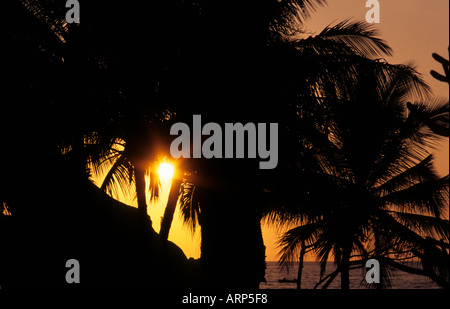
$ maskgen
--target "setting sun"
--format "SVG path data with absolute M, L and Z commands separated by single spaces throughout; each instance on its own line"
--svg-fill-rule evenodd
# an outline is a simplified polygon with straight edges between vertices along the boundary
M 159 177 L 163 180 L 167 180 L 171 179 L 174 173 L 174 166 L 168 163 L 161 163 L 159 166 L 158 171 Z

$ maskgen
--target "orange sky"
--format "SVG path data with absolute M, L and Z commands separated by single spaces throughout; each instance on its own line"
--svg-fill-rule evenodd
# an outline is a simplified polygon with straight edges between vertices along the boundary
M 449 0 L 380 0 L 381 12 L 381 23 L 377 25 L 382 38 L 386 40 L 394 50 L 394 56 L 386 59 L 389 63 L 405 63 L 413 59 L 417 67 L 418 71 L 424 74 L 424 78 L 430 85 L 435 95 L 448 98 L 448 85 L 434 80 L 428 72 L 432 69 L 442 73 L 441 66 L 432 59 L 431 54 L 436 51 L 443 56 L 448 57 L 447 48 L 449 44 Z M 326 26 L 334 22 L 349 18 L 364 20 L 367 10 L 365 6 L 366 0 L 328 0 L 329 6 L 319 9 L 307 23 L 309 30 L 317 33 Z M 168 238 L 182 248 L 187 257 L 200 258 L 200 236 L 198 231 L 193 237 L 188 229 L 183 227 L 178 211 L 174 214 L 174 221 Z M 160 223 L 167 199 L 169 184 L 167 181 L 162 183 L 162 192 L 158 203 L 149 206 L 149 214 L 153 222 L 154 229 L 158 232 L 160 228 Z M 277 261 L 277 253 L 276 242 L 281 232 L 263 225 L 263 235 L 266 248 L 267 261 Z M 448 174 L 449 166 L 449 145 L 447 139 L 436 152 L 437 160 L 436 166 L 442 175 Z M 135 204 L 130 200 L 122 200 L 129 205 Z
M 435 62 L 431 55 L 434 51 L 448 59 L 449 33 L 449 0 L 379 0 L 381 12 L 380 22 L 377 26 L 381 36 L 394 49 L 394 55 L 385 59 L 391 63 L 406 63 L 412 59 L 418 70 L 432 89 L 435 96 L 449 98 L 449 88 L 447 84 L 434 80 L 429 73 L 432 69 L 442 74 L 443 70 L 439 63 Z M 318 10 L 307 23 L 307 30 L 318 33 L 327 25 L 349 18 L 356 20 L 364 20 L 368 8 L 365 7 L 366 0 L 328 0 L 328 6 Z M 277 261 L 277 254 L 276 241 L 281 234 L 274 228 L 263 226 L 263 233 L 266 250 L 266 261 Z M 449 171 L 449 144 L 448 140 L 442 143 L 436 153 L 436 167 L 441 175 L 447 175 Z

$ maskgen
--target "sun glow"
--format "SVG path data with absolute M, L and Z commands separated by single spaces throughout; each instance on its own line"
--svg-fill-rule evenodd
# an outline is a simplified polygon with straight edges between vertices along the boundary
M 169 180 L 173 177 L 174 171 L 174 166 L 168 163 L 162 163 L 159 165 L 158 172 L 159 176 L 161 180 Z

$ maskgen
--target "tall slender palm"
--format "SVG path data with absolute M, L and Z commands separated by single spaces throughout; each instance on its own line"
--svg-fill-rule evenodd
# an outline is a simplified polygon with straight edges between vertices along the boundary
M 338 268 L 327 278 L 326 287 L 340 272 L 342 288 L 349 288 L 349 270 L 353 267 L 363 267 L 368 257 L 380 258 L 393 267 L 400 267 L 393 255 L 401 260 L 424 256 L 420 254 L 429 245 L 426 237 L 443 239 L 448 243 L 448 220 L 444 219 L 448 197 L 448 177 L 439 177 L 433 168 L 432 157 L 426 150 L 439 138 L 428 126 L 430 116 L 448 109 L 448 103 L 437 102 L 433 105 L 416 104 L 414 109 L 423 112 L 408 112 L 408 99 L 425 99 L 428 89 L 415 71 L 408 66 L 393 66 L 378 62 L 368 62 L 360 72 L 354 88 L 344 92 L 340 98 L 323 99 L 322 112 L 301 110 L 303 129 L 309 128 L 303 136 L 304 143 L 296 171 L 291 176 L 295 179 L 295 173 L 299 173 L 295 182 L 281 189 L 288 196 L 293 194 L 287 191 L 295 187 L 301 188 L 291 199 L 285 197 L 286 204 L 272 213 L 272 220 L 283 222 L 297 222 L 299 226 L 288 231 L 280 240 L 281 265 L 288 265 L 298 254 L 302 243 L 314 250 L 321 264 L 321 275 L 331 254 Z M 421 273 L 431 277 L 441 284 L 446 282 L 429 271 Z M 388 277 L 383 276 L 385 285 L 389 284 Z M 312 112 L 315 120 L 319 123 L 312 123 Z

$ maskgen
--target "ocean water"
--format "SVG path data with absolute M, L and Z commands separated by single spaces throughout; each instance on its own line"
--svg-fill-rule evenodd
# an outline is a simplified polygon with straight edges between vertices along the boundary
M 266 282 L 262 282 L 259 287 L 262 289 L 296 289 L 296 283 L 281 283 L 277 280 L 284 278 L 289 279 L 297 279 L 298 263 L 295 263 L 289 272 L 280 269 L 277 262 L 267 262 L 266 275 Z M 391 289 L 439 289 L 440 287 L 427 277 L 407 273 L 398 271 L 392 271 L 391 276 Z M 320 265 L 316 262 L 304 262 L 302 278 L 302 289 L 313 289 L 315 285 L 320 279 Z M 355 269 L 350 271 L 350 289 L 365 289 L 365 272 L 361 269 Z M 340 289 L 340 276 L 338 275 L 333 282 L 328 287 L 328 289 Z M 328 262 L 326 274 L 333 272 L 336 268 L 333 262 Z

